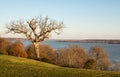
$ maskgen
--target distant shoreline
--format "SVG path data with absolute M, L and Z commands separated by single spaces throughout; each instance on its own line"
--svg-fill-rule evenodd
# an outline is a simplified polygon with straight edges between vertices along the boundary
M 75 42 L 88 43 L 103 43 L 116 44 L 120 44 L 120 40 L 103 40 L 99 39 L 95 40 L 96 39 L 89 39 L 91 40 L 87 39 L 89 40 L 58 40 L 55 42 Z
M 108 39 L 89 39 L 85 40 L 87 39 L 83 40 L 78 40 L 72 39 L 74 40 L 70 40 L 64 39 L 66 40 L 62 39 L 61 40 L 59 39 L 47 39 L 50 40 L 58 42 L 75 42 L 88 43 L 102 43 L 115 44 L 120 44 L 120 40 Z M 3 39 L 10 40 L 22 40 L 20 41 L 24 40 L 28 40 L 25 38 L 5 38 Z

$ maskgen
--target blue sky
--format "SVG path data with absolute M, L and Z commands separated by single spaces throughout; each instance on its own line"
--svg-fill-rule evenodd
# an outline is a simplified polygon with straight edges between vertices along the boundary
M 0 0 L 0 35 L 4 37 L 23 37 L 22 35 L 8 34 L 6 34 L 4 33 L 6 29 L 5 30 L 6 23 L 7 25 L 10 21 L 17 20 L 28 20 L 36 16 L 40 16 L 40 15 L 44 16 L 48 15 L 49 17 L 54 19 L 58 21 L 64 21 L 66 28 L 64 28 L 62 34 L 58 36 L 59 35 L 51 34 L 50 37 L 52 39 L 120 39 L 120 0 Z

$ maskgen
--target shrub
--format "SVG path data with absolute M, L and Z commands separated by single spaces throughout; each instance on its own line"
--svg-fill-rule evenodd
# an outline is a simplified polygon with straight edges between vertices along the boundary
M 57 58 L 56 63 L 61 66 L 69 67 L 73 67 L 77 68 L 80 67 L 78 68 L 83 68 L 85 61 L 86 63 L 87 58 L 87 54 L 84 49 L 85 48 L 82 48 L 78 45 L 72 45 L 66 48 L 57 50 Z
M 103 48 L 97 46 L 93 46 L 93 48 L 92 46 L 89 52 L 89 56 L 97 62 L 97 66 L 96 69 L 101 70 L 108 70 L 111 64 L 111 61 L 109 59 L 107 54 Z
M 118 71 L 116 72 L 120 71 L 120 62 L 119 62 L 115 63 L 115 64 L 112 70 L 114 71 Z
M 10 41 L 3 38 L 0 38 L 0 54 L 8 55 L 7 54 L 9 53 L 7 52 L 9 45 L 10 47 L 11 43 Z
M 97 65 L 96 61 L 93 59 L 89 59 L 85 62 L 84 67 L 86 69 L 96 69 L 96 65 Z
M 45 44 L 41 44 L 40 47 L 40 56 L 41 58 L 45 58 L 49 60 L 50 62 L 54 64 L 55 62 L 55 52 L 51 46 L 50 48 L 50 46 Z
M 8 55 L 8 53 L 6 49 L 2 48 L 0 50 L 0 54 Z
M 41 61 L 48 63 L 50 63 L 50 61 L 46 58 L 41 58 Z
M 12 44 L 11 45 L 8 50 L 8 55 L 10 55 L 20 57 L 25 57 L 26 59 L 27 55 L 27 54 L 22 43 L 19 41 L 16 42 Z
M 52 63 L 55 63 L 55 53 L 53 49 L 54 48 L 52 48 L 48 45 L 44 44 L 40 44 L 40 58 L 42 59 L 43 58 L 44 59 L 45 58 L 49 60 L 51 64 Z M 26 47 L 26 51 L 28 55 L 28 58 L 35 59 L 36 59 L 36 54 L 34 48 L 34 46 L 32 45 L 30 45 Z
M 36 54 L 34 48 L 34 46 L 33 45 L 29 45 L 26 47 L 26 51 L 28 55 L 28 58 L 32 59 L 36 59 Z

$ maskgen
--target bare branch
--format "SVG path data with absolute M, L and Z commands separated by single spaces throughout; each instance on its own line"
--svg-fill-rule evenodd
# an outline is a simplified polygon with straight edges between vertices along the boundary
M 15 22 L 11 22 L 9 25 L 8 27 L 7 25 L 8 33 L 12 32 L 17 33 L 21 33 L 25 35 L 26 37 L 32 41 L 37 41 L 38 42 L 43 41 L 47 38 L 48 38 L 50 33 L 53 31 L 58 34 L 60 34 L 64 25 L 63 22 L 59 22 L 59 23 L 54 20 L 50 20 L 47 16 L 45 18 L 39 17 L 41 18 L 34 18 L 29 21 L 26 22 L 26 23 L 19 21 Z
M 19 22 L 13 22 L 9 25 L 11 26 L 7 26 L 8 32 L 8 33 L 11 32 L 17 33 L 21 33 L 25 34 L 28 30 L 23 23 Z
M 32 37 L 32 32 L 28 33 L 25 34 L 27 38 L 33 42 L 34 42 L 34 39 Z

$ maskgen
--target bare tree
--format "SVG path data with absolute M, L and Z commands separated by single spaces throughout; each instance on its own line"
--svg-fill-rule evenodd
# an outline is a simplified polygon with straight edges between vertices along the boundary
M 31 40 L 34 45 L 37 58 L 38 59 L 40 58 L 39 53 L 40 55 L 39 50 L 39 44 L 40 42 L 46 40 L 44 39 L 49 38 L 49 34 L 54 31 L 55 33 L 60 34 L 62 29 L 64 25 L 63 22 L 58 22 L 54 20 L 50 19 L 46 16 L 46 17 L 43 18 L 43 17 L 34 18 L 30 20 L 25 22 L 19 21 L 14 21 L 10 23 L 7 27 L 8 31 L 8 33 L 12 32 L 20 34 L 24 34 L 27 38 L 27 39 Z

